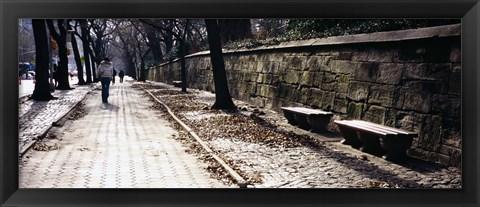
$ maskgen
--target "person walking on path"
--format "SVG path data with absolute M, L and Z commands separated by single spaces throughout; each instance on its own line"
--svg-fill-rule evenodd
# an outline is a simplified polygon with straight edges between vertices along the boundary
M 114 69 L 113 70 L 113 65 L 109 58 L 104 58 L 104 59 L 99 65 L 97 69 L 97 78 L 101 78 L 102 92 L 102 102 L 104 103 L 108 103 L 109 92 L 110 80 L 112 76 Z
M 120 79 L 120 83 L 123 83 L 123 80 L 124 74 L 123 70 L 120 70 L 119 75 Z
M 116 71 L 113 67 L 112 83 L 112 85 L 116 83 L 115 82 Z

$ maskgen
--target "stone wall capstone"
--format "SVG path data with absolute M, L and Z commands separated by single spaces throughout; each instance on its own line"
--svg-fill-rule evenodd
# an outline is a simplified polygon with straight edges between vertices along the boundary
M 411 156 L 452 166 L 461 166 L 461 47 L 460 24 L 450 25 L 419 29 L 325 38 L 314 40 L 290 42 L 279 45 L 245 50 L 225 51 L 224 58 L 230 92 L 233 98 L 241 100 L 263 107 L 279 111 L 281 106 L 303 106 L 335 112 L 335 119 L 360 119 L 420 133 L 407 153 Z M 208 51 L 187 56 L 187 81 L 188 87 L 210 91 L 214 91 L 213 75 Z M 180 61 L 175 61 L 149 70 L 149 80 L 170 83 L 175 80 L 180 80 Z

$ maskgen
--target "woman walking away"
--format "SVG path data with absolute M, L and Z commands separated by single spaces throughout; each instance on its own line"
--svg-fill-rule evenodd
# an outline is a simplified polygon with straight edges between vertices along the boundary
M 109 88 L 111 79 L 113 72 L 113 65 L 109 58 L 104 58 L 104 59 L 99 65 L 97 69 L 97 78 L 101 78 L 102 92 L 102 102 L 104 103 L 108 103 L 109 92 Z

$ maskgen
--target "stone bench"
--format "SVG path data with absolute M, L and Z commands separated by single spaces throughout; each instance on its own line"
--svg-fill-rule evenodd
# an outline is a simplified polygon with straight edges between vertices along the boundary
M 326 130 L 325 127 L 330 121 L 334 113 L 319 110 L 306 108 L 302 107 L 281 107 L 282 110 L 285 117 L 291 125 L 295 125 L 303 129 L 308 130 L 312 129 L 312 132 L 321 132 Z
M 369 122 L 358 120 L 335 120 L 334 123 L 338 125 L 341 133 L 344 138 L 343 144 L 346 144 L 365 152 L 378 156 L 386 155 L 386 160 L 399 160 L 406 157 L 406 150 L 410 148 L 414 137 L 418 137 L 418 133 L 406 131 Z
M 172 82 L 175 88 L 176 87 L 182 87 L 182 81 L 172 81 Z

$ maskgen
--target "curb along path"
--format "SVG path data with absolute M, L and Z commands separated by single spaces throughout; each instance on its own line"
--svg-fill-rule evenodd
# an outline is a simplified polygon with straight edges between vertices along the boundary
M 227 172 L 235 181 L 239 186 L 241 188 L 246 188 L 248 184 L 244 179 L 223 160 L 213 152 L 207 144 L 189 127 L 184 123 L 172 112 L 168 106 L 157 98 L 150 92 L 144 88 L 140 86 L 143 90 L 149 94 L 153 99 L 164 106 L 168 112 L 176 122 L 194 138 L 212 158 L 216 160 Z

